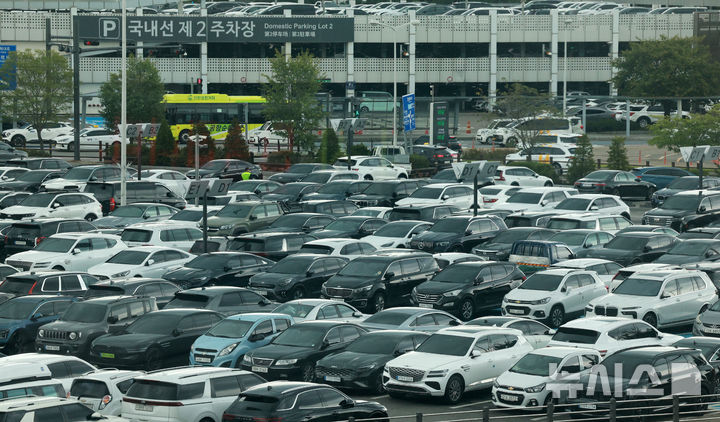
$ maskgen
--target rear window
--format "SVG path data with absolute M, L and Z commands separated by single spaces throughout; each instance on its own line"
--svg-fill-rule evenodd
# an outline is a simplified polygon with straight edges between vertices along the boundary
M 551 339 L 554 341 L 584 344 L 595 344 L 600 334 L 599 332 L 591 330 L 564 327 L 560 327 Z
M 37 282 L 33 279 L 31 279 L 12 277 L 8 277 L 0 286 L 0 292 L 4 293 L 19 294 L 28 294 L 29 290 L 33 284 Z
M 93 194 L 99 201 L 103 198 L 109 198 L 114 196 L 114 186 L 111 184 L 100 184 L 88 183 L 85 188 L 84 192 Z
M 125 242 L 149 242 L 152 236 L 152 231 L 135 229 L 125 229 L 121 236 L 121 240 Z
M 84 298 L 86 299 L 111 296 L 122 295 L 124 294 L 124 289 L 120 287 L 114 286 L 102 286 L 94 285 L 89 287 L 85 293 Z
M 227 250 L 233 251 L 256 252 L 260 252 L 282 250 L 282 244 L 283 246 L 282 238 L 274 239 L 242 239 L 236 238 L 228 242 Z
M 193 254 L 199 254 L 205 252 L 204 244 L 204 240 L 197 240 L 192 246 L 189 252 Z M 207 252 L 216 252 L 220 250 L 221 243 L 217 241 L 207 241 Z
M 389 217 L 389 221 L 410 220 L 415 220 L 420 219 L 421 215 L 421 210 L 414 209 L 414 210 L 399 209 L 395 209 L 390 212 Z
M 519 227 L 532 227 L 532 220 L 526 217 L 522 217 L 508 216 L 504 220 L 508 228 Z
M 333 252 L 333 248 L 329 246 L 319 245 L 304 245 L 300 248 L 299 253 L 319 254 L 328 255 Z
M 275 397 L 261 395 L 245 394 L 241 394 L 237 400 L 233 402 L 226 412 L 235 415 L 245 415 L 248 411 L 253 412 L 266 412 L 271 411 L 278 407 L 279 399 Z M 292 405 L 292 401 L 286 400 L 284 401 L 289 401 L 289 405 Z M 284 409 L 287 406 L 283 406 Z
M 515 255 L 524 256 L 539 257 L 548 258 L 549 256 L 550 249 L 548 245 L 522 242 L 517 242 L 513 245 L 511 254 Z
M 398 312 L 381 312 L 376 314 L 375 314 L 364 321 L 367 323 L 378 324 L 396 326 L 400 325 L 410 317 L 410 315 L 406 313 Z
M 172 401 L 177 401 L 193 399 L 203 397 L 205 386 L 204 382 L 182 385 L 172 383 L 147 380 L 136 380 L 130 387 L 127 392 L 127 396 L 131 397 L 140 398 L 151 400 Z
M 106 384 L 102 381 L 83 379 L 75 379 L 72 384 L 69 395 L 80 398 L 95 398 L 99 399 L 102 398 L 106 395 L 110 395 Z
M 197 308 L 201 309 L 206 307 L 209 301 L 209 296 L 183 293 L 179 293 L 166 305 L 165 309 L 182 308 Z
M 14 224 L 8 233 L 8 238 L 14 238 L 33 239 L 40 236 L 41 231 L 39 225 Z

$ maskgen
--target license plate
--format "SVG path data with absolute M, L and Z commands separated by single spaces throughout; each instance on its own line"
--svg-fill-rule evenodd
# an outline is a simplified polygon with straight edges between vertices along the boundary
M 579 403 L 578 408 L 583 409 L 592 410 L 596 410 L 597 408 L 598 407 L 594 404 L 580 404 Z
M 340 377 L 330 376 L 325 376 L 325 381 L 332 382 L 341 382 L 341 378 Z
M 412 382 L 415 380 L 411 377 L 405 376 L 397 376 L 397 380 L 407 382 Z
M 714 328 L 703 328 L 702 332 L 703 331 L 705 331 L 707 333 L 716 334 L 720 334 L 720 329 Z
M 508 309 L 508 313 L 513 314 L 517 314 L 521 315 L 525 313 L 521 310 L 515 309 Z
M 140 404 L 136 404 L 135 407 L 136 410 L 141 411 L 148 412 L 152 412 L 153 410 L 153 406 L 146 405 Z
M 59 351 L 60 349 L 60 347 L 58 346 L 50 345 L 46 345 L 45 348 L 45 350 L 52 351 Z
M 434 307 L 433 304 L 424 303 L 421 303 L 420 302 L 419 307 L 424 308 L 428 308 L 432 309 Z
M 258 289 L 256 288 L 252 290 L 256 291 L 255 292 L 263 296 L 267 296 L 268 295 L 268 291 L 265 289 Z
M 200 363 L 210 363 L 211 361 L 211 359 L 210 358 L 200 357 L 196 357 L 195 360 Z
M 266 367 L 252 366 L 252 372 L 264 373 L 268 373 L 268 368 Z
M 115 358 L 115 354 L 111 353 L 102 353 L 100 354 L 102 358 L 109 358 L 113 359 Z
M 17 245 L 26 245 L 28 244 L 27 241 L 22 241 L 16 240 L 14 243 Z
M 505 401 L 510 401 L 515 402 L 519 401 L 519 397 L 511 395 L 501 394 L 500 393 L 500 398 Z

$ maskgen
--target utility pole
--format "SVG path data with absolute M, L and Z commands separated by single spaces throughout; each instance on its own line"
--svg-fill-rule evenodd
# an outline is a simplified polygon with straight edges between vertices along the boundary
M 72 42 L 73 72 L 73 128 L 74 155 L 73 159 L 76 161 L 80 161 L 80 78 L 79 65 L 80 58 L 79 35 L 79 26 L 77 21 L 73 21 L 73 28 Z

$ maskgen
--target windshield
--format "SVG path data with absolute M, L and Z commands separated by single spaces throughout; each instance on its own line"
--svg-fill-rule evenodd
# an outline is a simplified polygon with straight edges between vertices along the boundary
M 71 169 L 62 177 L 67 180 L 85 181 L 89 178 L 93 171 L 93 168 L 76 167 Z
M 125 229 L 121 235 L 121 240 L 124 242 L 149 242 L 152 236 L 152 230 L 129 229 Z
M 42 180 L 49 174 L 45 171 L 28 171 L 16 177 L 16 181 L 30 182 L 32 183 L 44 181 Z
M 549 241 L 561 242 L 569 246 L 579 246 L 584 244 L 587 234 L 583 233 L 561 232 L 555 234 L 549 238 Z
M 300 304 L 296 303 L 286 303 L 281 305 L 272 312 L 277 313 L 288 315 L 292 317 L 301 318 L 306 318 L 309 313 L 315 308 L 311 305 Z
M 527 280 L 517 289 L 544 291 L 553 291 L 558 288 L 563 278 L 563 275 L 553 275 L 540 273 L 536 273 L 527 278 Z
M 511 244 L 519 240 L 523 240 L 528 238 L 531 232 L 524 230 L 509 230 L 501 232 L 497 235 L 491 240 L 487 243 Z
M 224 161 L 216 160 L 218 161 L 212 161 L 208 162 L 200 168 L 202 168 L 202 169 L 215 171 L 224 169 L 227 163 Z
M 654 297 L 658 295 L 663 282 L 662 280 L 656 280 L 640 278 L 629 277 L 613 290 L 612 294 L 619 294 L 637 296 Z
M 413 192 L 410 196 L 410 198 L 433 199 L 439 199 L 443 191 L 443 188 L 439 188 L 421 187 Z
M 298 326 L 292 326 L 277 336 L 272 343 L 278 345 L 313 348 L 317 347 L 322 341 L 325 335 L 325 328 L 318 327 Z
M 618 173 L 614 171 L 601 170 L 599 171 L 595 171 L 582 178 L 583 180 L 592 181 L 605 181 L 614 176 Z
M 699 178 L 694 176 L 689 177 L 681 177 L 676 179 L 669 183 L 666 187 L 668 189 L 687 190 L 698 189 L 699 185 Z
M 149 254 L 149 252 L 136 251 L 130 250 L 125 250 L 118 253 L 105 262 L 114 264 L 137 265 L 141 265 L 145 260 Z
M 149 313 L 142 316 L 133 323 L 127 327 L 126 332 L 136 334 L 153 334 L 166 335 L 172 332 L 177 326 L 179 322 L 178 317 L 179 316 L 160 313 Z
M 328 181 L 333 174 L 334 173 L 324 173 L 314 172 L 316 173 L 311 173 L 301 179 L 301 181 L 305 182 L 320 183 L 324 183 Z
M 22 206 L 33 207 L 48 207 L 53 200 L 55 199 L 56 195 L 54 194 L 34 194 L 27 197 L 21 201 L 18 205 Z
M 309 218 L 305 215 L 286 214 L 281 216 L 272 223 L 269 227 L 274 228 L 288 227 L 293 228 L 301 228 Z
M 415 227 L 417 223 L 411 223 L 400 222 L 394 223 L 387 224 L 382 227 L 376 231 L 373 235 L 379 237 L 400 238 L 404 238 L 408 233 L 411 230 Z
M 239 204 L 228 204 L 220 210 L 217 214 L 218 217 L 223 217 L 244 218 L 248 216 L 253 207 L 249 205 Z
M 375 314 L 366 319 L 363 323 L 396 326 L 400 325 L 414 315 L 414 312 L 409 313 L 404 311 L 395 311 L 391 309 L 389 310 L 383 311 Z
M 624 250 L 641 250 L 648 242 L 649 238 L 643 237 L 632 237 L 628 236 L 618 235 L 605 245 L 605 248 L 609 249 Z
M 203 269 L 207 270 L 218 269 L 223 269 L 228 261 L 229 256 L 224 254 L 217 255 L 211 254 L 213 255 L 205 255 L 199 256 L 186 263 L 185 267 L 197 269 Z
M 659 208 L 664 209 L 670 210 L 693 211 L 697 209 L 702 198 L 701 196 L 695 195 L 691 196 L 687 195 L 673 195 L 666 198 Z
M 364 219 L 339 219 L 332 222 L 325 227 L 325 230 L 348 231 L 353 231 L 358 229 L 365 221 Z
M 473 265 L 454 264 L 447 267 L 435 275 L 431 280 L 435 282 L 471 284 L 476 279 L 479 273 L 484 267 Z
M 628 353 L 617 353 L 609 356 L 600 363 L 605 369 L 610 377 L 619 378 L 630 380 L 637 375 L 636 373 L 639 366 L 648 364 L 648 357 L 644 354 L 637 356 L 628 355 Z M 614 385 L 613 380 L 607 380 L 602 382 L 609 382 Z M 600 388 L 597 384 L 595 388 Z
M 667 253 L 676 255 L 697 256 L 702 255 L 709 244 L 705 242 L 701 243 L 690 241 L 683 241 L 675 244 Z
M 306 273 L 306 272 L 311 263 L 312 264 L 313 260 L 309 260 L 305 257 L 295 257 L 291 256 L 281 260 L 271 267 L 267 272 L 272 273 L 288 274 L 297 275 Z
M 114 217 L 123 217 L 138 218 L 143 216 L 145 209 L 141 207 L 137 206 L 130 205 L 128 206 L 122 206 L 115 209 L 110 215 Z
M 246 321 L 229 319 L 225 319 L 211 328 L 205 335 L 213 337 L 228 338 L 240 338 L 244 337 L 253 325 L 255 321 Z
M 560 209 L 578 211 L 583 211 L 587 209 L 590 203 L 590 199 L 574 198 L 567 198 L 562 201 L 555 206 L 556 209 Z
M 388 263 L 384 261 L 379 261 L 369 258 L 367 259 L 359 258 L 349 262 L 349 263 L 338 272 L 338 275 L 357 277 L 380 277 L 387 267 Z
M 172 216 L 169 220 L 182 221 L 187 221 L 196 222 L 202 220 L 203 212 L 200 210 L 181 210 Z M 208 217 L 209 217 L 215 214 L 208 210 Z
M 461 218 L 445 218 L 435 223 L 428 231 L 434 232 L 453 233 L 464 233 L 466 228 L 468 224 L 468 220 Z
M 78 302 L 70 305 L 70 306 L 60 318 L 61 321 L 65 321 L 83 323 L 96 323 L 104 320 L 106 312 L 106 306 L 97 304 Z
M 474 341 L 473 337 L 458 336 L 443 334 L 433 334 L 416 349 L 419 352 L 434 354 L 457 356 L 465 356 Z
M 35 279 L 27 279 L 23 278 L 7 277 L 0 285 L 0 291 L 5 293 L 18 294 L 26 295 L 34 283 Z
M 363 354 L 374 354 L 389 355 L 393 354 L 396 346 L 400 339 L 394 336 L 370 333 L 371 334 L 364 335 L 358 338 L 346 347 L 345 351 Z
M 307 185 L 290 184 L 286 184 L 272 191 L 273 194 L 279 194 L 292 195 L 294 196 L 299 194 Z
M 45 240 L 33 249 L 36 251 L 50 252 L 59 253 L 65 253 L 70 251 L 73 246 L 76 242 L 76 239 L 56 238 L 51 237 Z
M 319 194 L 340 194 L 345 193 L 351 184 L 351 182 L 332 182 L 325 185 L 316 191 Z
M 367 187 L 361 194 L 372 195 L 391 196 L 395 190 L 398 185 L 394 183 L 385 183 L 379 182 L 381 183 L 374 183 Z
M 530 353 L 521 358 L 509 371 L 515 373 L 537 376 L 543 376 L 548 377 L 551 373 L 551 369 L 556 370 L 563 358 Z
M 0 306 L 0 318 L 9 319 L 27 319 L 33 311 L 37 305 L 37 302 L 24 300 L 23 301 L 17 300 L 10 300 L 1 305 Z
M 192 308 L 197 309 L 202 309 L 206 308 L 209 303 L 210 299 L 209 297 L 201 294 L 184 293 L 180 292 L 175 294 L 175 296 L 171 301 L 167 303 L 164 309 Z
M 518 203 L 535 204 L 539 203 L 543 195 L 539 193 L 517 192 L 505 201 L 508 203 Z

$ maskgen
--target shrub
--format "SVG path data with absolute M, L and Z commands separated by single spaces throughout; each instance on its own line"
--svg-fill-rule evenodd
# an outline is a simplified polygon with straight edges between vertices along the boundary
M 173 136 L 169 124 L 164 118 L 161 122 L 155 142 L 155 164 L 162 166 L 174 165 L 172 163 L 171 156 L 177 153 L 177 144 Z
M 592 146 L 587 135 L 582 135 L 577 143 L 577 146 L 574 158 L 570 161 L 567 176 L 567 180 L 569 184 L 575 184 L 573 183 L 591 172 L 596 170 L 596 166 Z
M 234 121 L 228 130 L 224 145 L 225 147 L 223 155 L 219 153 L 215 154 L 219 157 L 221 156 L 227 159 L 240 159 L 248 161 L 250 156 L 248 146 L 242 132 L 242 128 L 237 121 Z
M 339 141 L 336 132 L 332 128 L 328 128 L 323 134 L 320 147 L 318 154 L 318 162 L 333 164 L 340 155 L 340 150 Z
M 611 169 L 627 171 L 631 168 L 628 161 L 627 152 L 625 145 L 625 139 L 622 137 L 613 137 L 608 152 L 607 167 Z
M 552 165 L 537 162 L 529 161 L 516 161 L 507 163 L 508 166 L 521 166 L 526 167 L 534 171 L 540 175 L 547 177 L 553 180 L 553 183 L 560 183 L 560 178 Z
M 420 155 L 414 154 L 409 157 L 412 168 L 413 169 L 419 169 L 432 167 L 428 158 L 422 155 Z
M 371 152 L 367 146 L 363 144 L 353 144 L 351 147 L 351 155 L 358 156 L 366 156 L 371 155 Z
M 477 161 L 481 160 L 494 161 L 498 161 L 503 162 L 506 155 L 516 152 L 516 150 L 512 148 L 496 148 L 494 151 L 490 149 L 483 148 L 481 149 L 463 149 L 462 154 L 462 161 Z
M 28 154 L 29 157 L 51 157 L 51 154 L 49 150 L 37 150 L 32 149 L 28 150 L 25 150 Z

